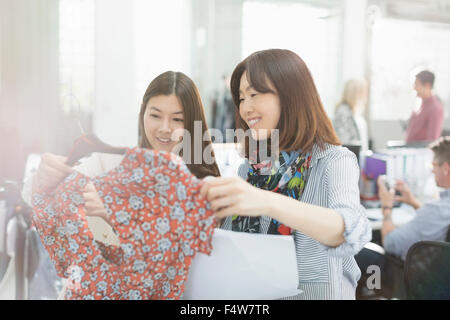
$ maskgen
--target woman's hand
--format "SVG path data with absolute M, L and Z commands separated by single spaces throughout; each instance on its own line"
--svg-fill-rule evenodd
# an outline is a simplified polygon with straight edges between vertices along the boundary
M 85 200 L 86 216 L 92 216 L 99 217 L 105 220 L 108 224 L 112 225 L 107 215 L 106 210 L 101 199 L 100 198 L 97 191 L 92 183 L 88 183 L 83 190 L 83 195 Z
M 202 181 L 205 181 L 200 191 L 200 197 L 205 198 L 210 202 L 212 209 L 217 217 L 220 218 L 233 215 L 252 216 L 256 216 L 267 215 L 269 206 L 267 205 L 271 198 L 272 194 L 270 191 L 261 190 L 251 185 L 239 177 L 207 177 Z
M 276 220 L 290 228 L 301 232 L 313 238 L 327 246 L 336 247 L 345 242 L 344 234 L 345 226 L 343 218 L 335 211 L 331 209 L 305 203 L 284 195 L 274 192 L 260 189 L 237 177 L 226 178 L 220 177 L 208 177 L 203 180 L 204 184 L 200 190 L 200 197 L 206 198 L 210 203 L 215 215 L 219 218 L 235 215 L 246 216 L 268 216 Z
M 65 177 L 73 172 L 73 168 L 65 164 L 67 157 L 57 155 L 49 153 L 46 153 L 41 156 L 41 161 L 38 169 L 36 173 L 33 178 L 32 185 L 32 189 L 34 193 L 38 189 L 46 191 L 52 191 Z

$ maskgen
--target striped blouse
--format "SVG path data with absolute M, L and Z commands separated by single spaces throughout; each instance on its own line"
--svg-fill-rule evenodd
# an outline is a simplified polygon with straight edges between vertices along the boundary
M 307 203 L 333 209 L 341 215 L 345 224 L 344 238 L 346 242 L 335 248 L 326 246 L 294 229 L 293 235 L 295 243 L 299 281 L 299 287 L 304 293 L 294 297 L 286 297 L 286 299 L 355 299 L 356 286 L 361 274 L 354 257 L 371 239 L 372 231 L 365 210 L 360 204 L 358 183 L 359 179 L 359 169 L 355 155 L 346 148 L 326 144 L 322 150 L 318 145 L 313 145 L 311 163 L 308 180 L 303 194 L 300 200 Z M 261 232 L 266 233 L 270 222 L 270 217 L 261 216 Z M 239 169 L 238 173 L 241 178 L 246 179 L 249 165 L 247 161 Z M 227 217 L 221 228 L 231 230 L 231 217 Z

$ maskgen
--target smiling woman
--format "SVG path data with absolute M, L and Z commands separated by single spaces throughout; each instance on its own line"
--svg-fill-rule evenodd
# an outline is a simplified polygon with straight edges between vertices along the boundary
M 279 98 L 276 91 L 270 83 L 268 83 L 268 92 L 259 92 L 249 83 L 246 72 L 241 77 L 239 93 L 239 113 L 241 118 L 245 120 L 248 126 L 251 130 L 252 137 L 256 140 L 260 140 L 269 138 L 271 134 L 271 130 L 276 129 L 280 118 L 280 105 Z
M 230 85 L 233 99 L 240 116 L 236 123 L 237 127 L 245 130 L 258 128 L 260 133 L 264 129 L 268 131 L 275 129 L 280 129 L 279 142 L 279 150 L 292 151 L 300 147 L 304 150 L 310 150 L 316 141 L 321 147 L 325 143 L 338 146 L 340 142 L 325 111 L 309 69 L 301 58 L 291 51 L 274 49 L 256 52 L 236 66 L 232 76 Z M 249 144 L 245 143 L 245 154 L 248 159 Z M 257 124 L 255 120 L 261 120 Z
M 212 144 L 208 134 L 202 103 L 197 88 L 191 79 L 182 73 L 178 72 L 168 71 L 155 78 L 148 87 L 144 95 L 139 116 L 139 131 L 140 135 L 138 146 L 144 149 L 152 149 L 156 151 L 170 151 L 173 145 L 176 145 L 183 136 L 176 136 L 176 130 L 181 128 L 185 132 L 194 133 L 194 121 L 202 122 L 202 141 L 201 152 Z M 57 185 L 75 170 L 84 174 L 88 177 L 98 176 L 113 169 L 123 160 L 123 155 L 113 155 L 101 153 L 97 153 L 84 160 L 77 168 L 72 168 L 65 164 L 66 157 L 50 154 L 42 156 L 39 168 L 33 178 L 26 182 L 23 191 L 23 198 L 31 205 L 31 194 L 38 186 L 47 192 L 51 196 Z M 88 226 L 93 238 L 104 246 L 105 258 L 114 256 L 110 248 L 121 244 L 112 228 L 111 220 L 108 218 L 104 202 L 94 186 L 89 184 L 84 188 L 79 189 L 84 198 Z M 197 178 L 202 178 L 206 176 L 219 176 L 220 172 L 215 161 L 210 164 L 198 163 L 187 164 L 188 169 Z M 194 134 L 191 139 L 183 139 L 183 143 L 190 144 L 194 142 Z M 119 220 L 127 219 L 126 215 L 118 215 Z M 183 192 L 176 190 L 180 197 L 184 198 Z M 133 201 L 132 206 L 141 206 Z M 67 292 L 63 289 L 61 297 Z M 105 198 L 105 203 L 111 200 Z
M 211 155 L 214 160 L 214 154 L 211 148 L 211 139 L 209 135 L 202 102 L 197 88 L 192 80 L 184 74 L 180 72 L 167 71 L 156 77 L 149 85 L 144 95 L 139 116 L 139 146 L 145 148 L 170 151 L 183 139 L 183 149 L 180 154 L 187 164 L 190 171 L 199 178 L 207 176 L 221 176 L 215 160 L 210 164 L 206 163 L 203 154 L 204 150 L 210 145 Z M 201 135 L 202 141 L 200 150 L 194 150 L 190 155 L 182 153 L 186 146 L 190 151 L 195 144 L 196 138 L 194 127 L 195 122 L 201 122 Z M 200 157 L 196 156 L 195 152 L 201 152 Z M 194 159 L 201 159 L 201 163 L 194 161 Z M 189 134 L 185 136 L 180 134 L 182 132 Z
M 170 151 L 182 140 L 183 136 L 175 136 L 179 129 L 184 129 L 184 117 L 183 108 L 177 96 L 173 95 L 158 95 L 149 99 L 144 116 L 144 127 L 145 135 L 151 145 L 160 150 Z
M 370 226 L 359 200 L 359 170 L 355 155 L 346 148 L 341 147 L 330 120 L 326 114 L 309 69 L 301 58 L 292 51 L 279 49 L 257 51 L 236 66 L 231 78 L 231 91 L 238 115 L 237 127 L 245 130 L 250 129 L 253 134 L 244 136 L 245 163 L 239 169 L 240 178 L 207 178 L 199 194 L 209 200 L 216 216 L 224 219 L 222 228 L 240 232 L 289 235 L 294 236 L 300 288 L 304 293 L 294 299 L 355 299 L 355 291 L 360 271 L 353 257 L 371 238 Z M 271 152 L 270 157 L 263 158 L 259 149 L 253 150 L 251 139 L 259 141 L 266 139 L 276 140 L 273 129 L 279 130 L 279 152 Z

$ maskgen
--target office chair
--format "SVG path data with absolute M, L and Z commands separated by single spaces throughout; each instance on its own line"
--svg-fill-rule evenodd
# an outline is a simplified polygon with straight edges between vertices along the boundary
M 387 253 L 386 252 L 385 259 L 385 272 L 389 273 L 392 280 L 390 288 L 383 288 L 383 296 L 387 298 L 396 298 L 402 300 L 407 299 L 406 291 L 404 283 L 404 261 L 400 257 Z
M 372 251 L 372 258 L 374 264 L 382 263 L 383 273 L 381 287 L 380 289 L 366 290 L 366 283 L 368 276 L 363 268 L 366 268 L 365 264 L 370 263 L 363 258 L 360 260 L 359 255 L 354 256 L 361 269 L 361 277 L 358 283 L 356 294 L 357 300 L 373 299 L 377 299 L 381 297 L 390 299 L 394 298 L 401 299 L 406 299 L 406 295 L 404 283 L 404 272 L 403 274 L 404 263 L 401 258 L 385 252 L 384 248 L 375 243 L 369 243 L 364 246 L 364 249 Z
M 384 272 L 389 274 L 389 278 L 392 281 L 389 286 L 383 285 L 381 291 L 375 293 L 379 296 L 390 299 L 395 298 L 402 300 L 408 299 L 408 296 L 405 283 L 405 269 L 406 263 L 399 257 L 385 252 L 381 246 L 371 243 L 370 243 L 365 246 L 365 248 L 378 252 L 380 254 L 384 255 L 385 260 L 384 265 Z M 449 226 L 445 242 L 450 243 L 450 228 Z M 358 283 L 358 288 L 356 293 L 361 292 L 361 284 L 366 280 L 362 278 L 361 283 Z M 447 266 L 446 272 L 450 274 L 450 263 Z M 361 300 L 365 297 L 360 297 Z M 450 289 L 450 283 L 449 286 Z
M 393 281 L 392 286 L 392 291 L 384 290 L 382 295 L 389 298 L 408 299 L 408 296 L 404 278 L 405 276 L 406 261 L 404 262 L 401 258 L 388 253 L 386 253 L 385 256 L 386 260 L 386 264 L 388 272 L 391 272 Z M 445 242 L 450 242 L 450 228 L 449 226 L 446 238 Z M 448 272 L 450 272 L 450 264 L 448 267 Z M 412 249 L 412 246 L 408 251 Z
M 356 155 L 358 164 L 359 164 L 360 157 L 361 145 L 359 144 L 345 144 L 342 146 L 347 148 Z
M 422 241 L 413 245 L 408 251 L 405 263 L 405 285 L 408 299 L 421 300 L 445 300 L 450 299 L 450 243 L 438 241 Z

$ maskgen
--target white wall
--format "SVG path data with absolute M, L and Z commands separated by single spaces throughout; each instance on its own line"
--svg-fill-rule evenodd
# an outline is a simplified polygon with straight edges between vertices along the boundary
M 20 181 L 23 177 L 26 158 L 29 152 L 57 152 L 57 146 L 61 144 L 62 127 L 55 120 L 58 115 L 58 31 L 56 27 L 58 23 L 58 0 L 0 0 L 0 37 L 1 41 L 0 66 L 1 87 L 0 92 L 0 180 L 4 178 Z
M 0 34 L 1 42 L 0 65 L 1 88 L 0 95 L 0 128 L 20 136 L 20 144 L 25 145 L 38 144 L 50 150 L 53 135 L 58 134 L 55 130 L 54 119 L 58 104 L 58 31 L 56 27 L 58 23 L 58 0 L 0 0 Z M 1 139 L 7 139 L 3 135 Z
M 58 0 L 0 0 L 0 127 L 3 131 L 15 129 L 22 135 L 21 144 L 33 144 L 37 138 L 46 150 L 52 151 L 65 134 L 63 127 L 54 123 L 59 110 L 58 47 Z M 96 10 L 95 41 L 96 45 L 95 66 L 94 132 L 107 142 L 118 145 L 134 146 L 137 141 L 139 101 L 136 88 L 136 79 L 134 26 L 133 1 L 125 0 L 95 0 Z M 242 57 L 242 0 L 191 0 L 190 54 L 190 75 L 198 86 L 206 109 L 207 116 L 210 117 L 210 104 L 213 92 L 220 84 L 222 74 L 230 74 Z M 338 87 L 334 89 L 339 97 L 344 81 L 353 77 L 362 77 L 366 75 L 367 0 L 343 0 L 343 33 Z M 397 121 L 369 121 L 370 130 L 376 146 L 384 146 L 386 139 L 403 139 L 403 133 Z M 444 127 L 449 128 L 450 124 L 448 119 Z M 164 45 L 156 42 L 155 46 Z
M 193 38 L 191 52 L 191 63 L 192 77 L 199 89 L 204 105 L 207 118 L 211 118 L 211 100 L 215 91 L 221 84 L 221 78 L 223 74 L 231 75 L 234 68 L 242 59 L 241 55 L 242 37 L 242 4 L 243 0 L 192 0 L 192 31 Z
M 134 60 L 133 17 L 133 1 L 125 0 L 96 0 L 95 29 L 95 101 L 93 122 L 93 130 L 104 141 L 111 144 L 123 146 L 137 146 L 139 105 L 136 100 L 135 89 L 136 82 Z
M 344 0 L 344 11 L 343 34 L 343 56 L 342 78 L 343 82 L 351 78 L 362 78 L 366 75 L 365 54 L 367 30 L 366 14 L 367 0 Z

